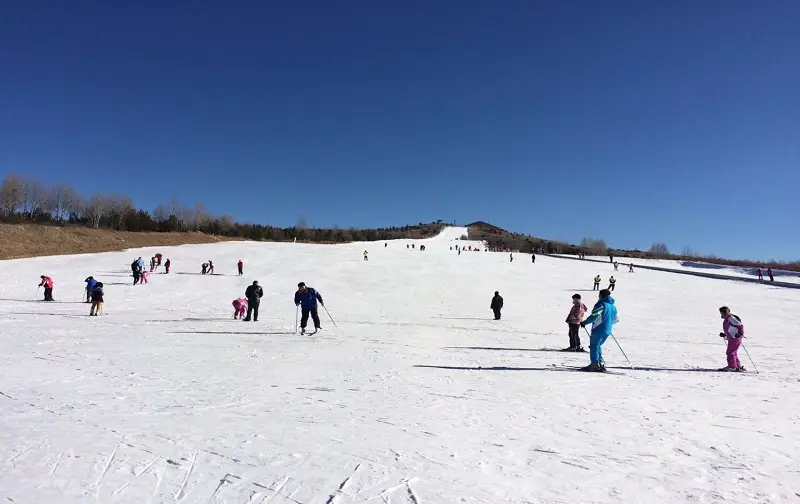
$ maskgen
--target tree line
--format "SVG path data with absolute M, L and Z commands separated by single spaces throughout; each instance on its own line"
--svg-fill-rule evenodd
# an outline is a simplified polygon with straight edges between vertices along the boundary
M 136 232 L 197 232 L 262 241 L 293 241 L 321 243 L 342 243 L 356 241 L 377 241 L 407 238 L 420 239 L 435 236 L 445 227 L 441 220 L 430 224 L 373 229 L 337 228 L 324 229 L 309 227 L 304 216 L 299 218 L 295 226 L 285 228 L 236 222 L 230 215 L 216 216 L 207 211 L 202 202 L 187 207 L 174 198 L 169 204 L 159 204 L 151 211 L 135 207 L 133 201 L 129 196 L 116 194 L 96 194 L 89 196 L 82 195 L 70 184 L 47 185 L 33 178 L 9 174 L 0 185 L 0 222 L 16 224 L 29 223 L 52 225 L 68 225 Z

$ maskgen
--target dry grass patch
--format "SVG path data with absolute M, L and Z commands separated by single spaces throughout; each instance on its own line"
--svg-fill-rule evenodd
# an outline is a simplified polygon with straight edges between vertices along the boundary
M 95 229 L 80 227 L 62 227 L 24 224 L 20 225 L 0 224 L 0 259 L 8 259 L 43 256 L 106 252 L 154 246 L 174 246 L 188 244 L 204 244 L 235 240 L 234 238 L 192 232 L 188 233 L 122 232 L 104 229 Z

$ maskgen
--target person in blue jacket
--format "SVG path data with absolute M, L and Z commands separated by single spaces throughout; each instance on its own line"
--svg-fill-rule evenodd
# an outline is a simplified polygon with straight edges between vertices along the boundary
M 599 299 L 593 308 L 590 316 L 581 323 L 581 328 L 591 324 L 592 328 L 590 338 L 590 357 L 591 361 L 590 365 L 580 369 L 580 370 L 595 372 L 606 372 L 602 356 L 602 346 L 607 339 L 613 332 L 613 326 L 618 320 L 615 302 L 608 289 L 604 289 L 599 292 Z
M 94 276 L 90 276 L 85 279 L 86 287 L 86 303 L 90 303 L 91 301 L 91 296 L 92 290 L 98 282 L 92 277 Z
M 294 300 L 296 306 L 300 306 L 302 313 L 300 326 L 301 328 L 301 334 L 305 334 L 305 329 L 307 325 L 310 314 L 314 322 L 315 332 L 320 330 L 321 326 L 318 311 L 318 303 L 324 306 L 322 296 L 314 289 L 306 286 L 304 282 L 298 283 L 298 290 L 295 295 Z

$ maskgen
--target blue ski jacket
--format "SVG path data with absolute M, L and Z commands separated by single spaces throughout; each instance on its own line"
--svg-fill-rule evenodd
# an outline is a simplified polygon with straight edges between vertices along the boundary
M 305 310 L 309 310 L 317 308 L 317 302 L 324 304 L 322 297 L 314 288 L 307 288 L 306 292 L 304 293 L 298 290 L 295 295 L 294 300 L 295 304 L 301 306 Z
M 581 325 L 585 327 L 590 324 L 592 325 L 592 335 L 603 336 L 609 336 L 613 331 L 613 325 L 618 322 L 617 310 L 613 297 L 609 296 L 599 300 L 594 306 L 590 315 Z
M 87 285 L 86 286 L 86 291 L 90 291 L 94 288 L 97 283 L 96 279 L 91 278 L 87 278 L 85 281 Z

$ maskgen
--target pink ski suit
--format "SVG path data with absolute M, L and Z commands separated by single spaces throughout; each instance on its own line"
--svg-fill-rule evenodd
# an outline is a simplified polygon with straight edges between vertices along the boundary
M 233 301 L 232 304 L 235 310 L 234 318 L 244 317 L 248 306 L 248 301 L 244 298 L 240 298 Z
M 727 341 L 727 359 L 728 367 L 737 369 L 742 367 L 738 357 L 738 351 L 744 336 L 744 328 L 742 323 L 734 314 L 729 314 L 723 321 L 723 333 Z

